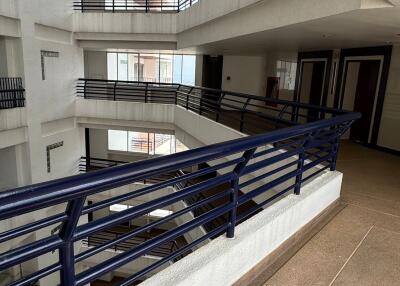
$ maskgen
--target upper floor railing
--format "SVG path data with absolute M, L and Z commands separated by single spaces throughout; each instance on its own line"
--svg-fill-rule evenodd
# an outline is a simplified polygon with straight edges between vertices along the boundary
M 9 285 L 27 285 L 58 272 L 61 285 L 68 286 L 86 285 L 169 243 L 203 225 L 208 224 L 218 218 L 225 217 L 224 223 L 218 223 L 218 227 L 203 235 L 195 237 L 186 245 L 171 249 L 171 253 L 125 278 L 119 285 L 130 285 L 171 261 L 193 250 L 207 240 L 221 233 L 234 238 L 236 225 L 288 193 L 300 194 L 302 185 L 322 173 L 335 170 L 340 138 L 360 115 L 354 113 L 274 100 L 264 102 L 269 109 L 273 101 L 277 105 L 278 114 L 289 112 L 287 117 L 281 116 L 277 122 L 288 124 L 282 129 L 143 161 L 118 166 L 7 191 L 0 193 L 0 220 L 8 222 L 9 228 L 0 233 L 0 243 L 11 248 L 0 254 L 0 271 L 4 271 L 32 259 L 49 255 L 48 264 L 37 263 L 43 267 Z M 79 93 L 85 97 L 118 100 L 126 99 L 151 103 L 157 98 L 164 102 L 175 103 L 202 114 L 223 115 L 217 103 L 221 106 L 226 98 L 240 104 L 238 110 L 233 103 L 224 103 L 224 110 L 231 111 L 243 110 L 243 104 L 249 107 L 253 100 L 261 100 L 250 96 L 222 91 L 176 85 L 157 85 L 141 83 L 118 88 L 119 83 L 112 83 L 110 92 L 106 92 L 109 81 L 101 91 L 92 86 L 92 81 L 80 81 Z M 191 204 L 121 235 L 99 243 L 83 252 L 76 252 L 77 246 L 92 236 L 160 209 L 171 208 L 176 204 L 195 197 Z M 89 267 L 84 262 L 93 256 L 153 229 L 171 222 L 176 222 L 179 217 L 183 222 L 159 235 Z M 155 177 L 178 172 L 187 168 L 193 171 L 133 191 L 121 192 L 114 196 L 102 195 L 110 190 Z M 87 220 L 88 215 L 116 204 L 130 204 L 134 201 L 133 207 L 92 221 Z M 213 208 L 195 217 L 186 215 L 211 202 L 223 200 L 223 204 L 213 204 Z M 242 205 L 253 199 L 257 204 L 243 212 L 237 212 Z M 40 230 L 40 235 L 31 240 L 25 238 L 30 234 Z M 17 217 L 29 217 L 29 223 L 17 223 L 25 220 L 13 220 Z M 170 192 L 170 186 L 182 185 L 178 191 Z M 303 117 L 299 111 L 304 109 L 313 113 Z M 218 188 L 218 192 L 209 195 L 208 190 Z M 59 283 L 46 281 L 48 286 Z M 258 111 L 254 110 L 252 114 L 258 116 Z M 206 176 L 217 172 L 218 176 Z M 212 95 L 219 95 L 217 101 Z M 306 120 L 302 125 L 300 118 Z M 143 196 L 151 199 L 144 201 Z M 199 169 L 199 165 L 208 167 Z M 199 198 L 198 194 L 207 194 Z M 140 86 L 140 93 L 135 86 Z M 95 203 L 86 204 L 89 200 Z
M 345 111 L 324 107 L 284 100 L 280 100 L 234 92 L 172 83 L 164 83 L 120 81 L 88 79 L 79 79 L 77 86 L 77 95 L 89 99 L 97 99 L 119 101 L 127 101 L 149 103 L 175 104 L 219 122 L 223 123 L 248 134 L 257 134 L 276 129 L 312 122 L 346 113 Z
M 172 12 L 177 13 L 184 10 L 188 8 L 200 0 L 81 0 L 79 1 L 74 1 L 73 4 L 74 10 L 78 10 L 84 12 L 109 12 L 113 13 L 130 12 Z
M 24 93 L 25 91 L 22 85 L 22 78 L 0 78 L 0 109 L 7 109 L 19 107 L 25 107 L 25 100 Z

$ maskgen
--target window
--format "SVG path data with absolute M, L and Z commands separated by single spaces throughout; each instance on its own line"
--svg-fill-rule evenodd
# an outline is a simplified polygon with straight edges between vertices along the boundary
M 174 135 L 168 134 L 151 133 L 143 132 L 126 131 L 114 130 L 108 130 L 108 150 L 112 151 L 116 151 L 136 153 L 140 153 L 152 155 L 168 155 L 176 153 L 177 149 L 181 150 L 188 150 L 182 143 L 178 143 Z
M 152 148 L 152 147 L 149 140 L 149 133 L 135 132 L 128 131 L 128 152 L 140 153 L 144 153 L 149 154 Z
M 111 80 L 118 80 L 118 72 L 117 57 L 117 53 L 108 53 L 107 56 L 107 61 L 108 75 L 108 79 Z
M 126 54 L 118 53 L 118 64 L 117 68 L 118 76 L 118 80 L 128 81 L 128 55 Z
M 295 86 L 296 73 L 297 67 L 297 62 L 279 61 L 281 60 L 277 61 L 277 75 L 280 79 L 280 89 L 290 90 L 294 90 Z
M 192 55 L 153 54 L 129 53 L 108 53 L 107 60 L 108 58 L 108 80 L 121 80 L 154 82 L 169 83 L 180 83 L 190 85 L 195 85 L 196 60 L 196 56 Z

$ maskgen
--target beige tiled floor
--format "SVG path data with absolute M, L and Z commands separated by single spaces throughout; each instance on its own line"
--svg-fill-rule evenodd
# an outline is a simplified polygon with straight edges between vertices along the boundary
M 342 199 L 348 206 L 343 210 L 276 273 L 265 285 L 361 285 L 365 286 L 372 285 L 400 285 L 400 157 L 370 149 L 351 142 L 343 142 L 338 162 L 338 170 L 344 173 L 344 177 L 342 189 Z

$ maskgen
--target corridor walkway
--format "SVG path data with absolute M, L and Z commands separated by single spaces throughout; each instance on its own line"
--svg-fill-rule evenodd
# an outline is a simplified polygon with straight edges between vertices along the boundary
M 342 190 L 342 198 L 345 208 L 301 249 L 264 285 L 269 286 L 289 286 L 300 285 L 304 286 L 321 285 L 360 285 L 364 286 L 375 285 L 383 286 L 390 285 L 400 285 L 400 157 L 367 148 L 351 142 L 342 142 L 338 165 L 338 170 L 344 173 L 344 178 Z

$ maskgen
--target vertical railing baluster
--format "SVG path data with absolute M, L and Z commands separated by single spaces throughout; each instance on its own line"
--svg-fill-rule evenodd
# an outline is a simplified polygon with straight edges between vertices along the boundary
M 64 241 L 63 245 L 59 249 L 59 258 L 61 266 L 60 275 L 60 284 L 64 286 L 75 286 L 76 282 L 75 269 L 75 262 L 74 245 L 73 236 L 76 228 L 78 224 L 85 201 L 86 197 L 82 197 L 69 202 L 66 209 L 66 214 L 68 218 L 64 223 L 60 231 L 59 236 Z
M 112 11 L 114 14 L 115 10 L 115 0 L 112 0 L 112 4 L 113 8 L 112 6 Z
M 221 106 L 223 98 L 225 97 L 225 93 L 223 92 L 222 92 L 220 97 L 217 103 L 217 107 L 216 122 L 219 122 L 221 110 Z
M 340 142 L 340 135 L 337 135 L 337 137 L 332 144 L 331 155 L 331 160 L 330 171 L 334 171 L 336 170 L 336 166 L 338 154 Z M 336 130 L 338 127 L 336 126 L 332 129 Z
M 116 101 L 116 95 L 117 81 L 115 81 L 113 91 L 113 100 Z
M 256 150 L 256 148 L 245 151 L 243 155 L 244 161 L 238 164 L 233 171 L 235 175 L 235 179 L 231 181 L 231 185 L 230 202 L 233 206 L 232 210 L 230 211 L 228 220 L 229 222 L 229 226 L 227 230 L 227 237 L 230 238 L 234 238 L 237 214 L 238 203 L 239 189 L 239 180 L 245 168 L 248 163 L 252 158 Z
M 146 0 L 145 3 L 145 8 L 146 14 L 149 10 L 148 3 L 148 0 Z
M 246 110 L 247 110 L 247 107 L 250 101 L 250 98 L 248 98 L 243 106 L 241 110 L 240 123 L 240 132 L 243 132 L 244 126 L 244 122 L 245 118 L 244 118 Z
M 87 81 L 85 78 L 84 83 L 84 99 L 88 98 L 87 97 L 86 92 Z
M 146 83 L 145 86 L 145 103 L 149 102 L 148 101 L 148 83 Z
M 308 144 L 314 135 L 313 133 L 307 136 L 302 145 L 298 160 L 297 169 L 299 172 L 299 173 L 296 177 L 295 188 L 294 192 L 296 195 L 300 195 L 302 180 L 303 176 L 303 172 L 305 157 Z

